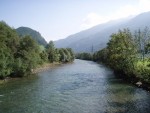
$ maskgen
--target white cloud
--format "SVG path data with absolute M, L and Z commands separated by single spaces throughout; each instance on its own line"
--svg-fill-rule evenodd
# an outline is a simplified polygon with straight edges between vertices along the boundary
M 114 19 L 124 18 L 129 16 L 132 15 L 136 15 L 141 13 L 144 12 L 150 11 L 150 0 L 138 0 L 138 5 L 127 5 L 117 10 L 119 11 L 113 13 L 115 14 L 111 17 Z
M 114 20 L 127 17 L 129 16 L 138 14 L 138 12 L 137 8 L 131 5 L 127 5 L 121 8 L 117 11 L 113 13 L 114 14 L 110 16 L 110 19 Z
M 150 0 L 139 0 L 139 5 L 140 9 L 139 7 L 141 13 L 142 12 L 150 11 Z
M 150 11 L 150 0 L 138 0 L 138 4 L 137 2 L 138 5 L 130 5 L 130 4 L 120 8 L 118 8 L 118 10 L 111 13 L 113 14 L 106 16 L 104 16 L 94 12 L 88 14 L 87 17 L 85 17 L 82 21 L 81 29 L 84 30 L 82 29 L 87 29 L 96 25 L 101 24 L 107 22 L 111 20 L 116 20 L 122 18 L 127 18 L 125 17 L 136 15 L 141 13 L 144 12 Z
M 82 29 L 87 29 L 96 25 L 101 24 L 107 22 L 111 20 L 116 20 L 116 19 L 128 17 L 128 16 L 137 14 L 137 10 L 133 7 L 129 5 L 124 7 L 123 7 L 117 11 L 115 12 L 111 15 L 106 16 L 102 16 L 96 13 L 89 13 L 82 21 L 81 29 L 84 30 Z
M 87 29 L 96 25 L 101 24 L 107 22 L 111 20 L 114 20 L 127 17 L 131 15 L 133 15 L 137 14 L 138 10 L 137 12 L 136 8 L 131 6 L 132 5 L 129 5 L 125 6 L 119 9 L 111 15 L 106 16 L 102 16 L 96 13 L 90 13 L 81 21 L 83 22 L 81 26 L 82 31 L 83 29 Z
M 107 18 L 103 16 L 98 15 L 100 14 L 94 13 L 89 13 L 86 18 L 83 19 L 83 24 L 81 25 L 81 29 L 86 29 L 99 24 L 104 23 L 108 21 L 108 18 Z

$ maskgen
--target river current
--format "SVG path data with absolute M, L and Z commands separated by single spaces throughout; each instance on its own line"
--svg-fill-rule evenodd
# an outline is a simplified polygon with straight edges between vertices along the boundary
M 127 83 L 120 79 L 116 78 L 112 70 L 101 64 L 98 64 L 94 62 L 90 61 L 79 60 L 75 60 L 74 62 L 69 64 L 65 64 L 51 68 L 47 71 L 41 72 L 36 75 L 29 76 L 24 78 L 11 80 L 5 83 L 0 85 L 0 113 L 150 113 L 150 93 L 142 89 L 136 87 L 128 83 Z

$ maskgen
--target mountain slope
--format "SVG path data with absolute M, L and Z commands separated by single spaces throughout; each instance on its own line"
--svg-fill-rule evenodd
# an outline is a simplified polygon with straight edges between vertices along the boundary
M 111 21 L 107 23 L 98 25 L 94 27 L 87 30 L 82 31 L 73 35 L 71 35 L 68 37 L 67 38 L 56 41 L 55 42 L 56 47 L 68 47 L 72 48 L 75 52 L 91 52 L 93 47 L 95 52 L 96 51 L 105 47 L 110 38 L 110 36 L 111 34 L 116 32 L 120 29 L 128 28 L 132 31 L 145 28 L 146 26 L 149 27 L 150 27 L 150 12 L 145 12 L 147 13 L 143 13 L 134 17 L 123 19 L 118 20 L 114 21 Z
M 16 29 L 17 33 L 21 36 L 29 35 L 41 45 L 46 46 L 47 42 L 45 40 L 41 35 L 40 33 L 30 28 L 26 27 L 20 27 Z

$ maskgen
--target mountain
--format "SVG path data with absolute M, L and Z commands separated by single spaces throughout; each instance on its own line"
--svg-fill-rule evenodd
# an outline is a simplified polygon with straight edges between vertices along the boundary
M 17 33 L 21 36 L 29 35 L 41 45 L 46 46 L 47 42 L 45 40 L 41 35 L 40 33 L 30 28 L 26 27 L 20 27 L 16 29 Z
M 59 40 L 54 42 L 56 47 L 60 48 L 64 47 L 68 47 L 73 49 L 76 52 L 92 52 L 92 50 L 96 51 L 101 49 L 105 47 L 110 38 L 111 34 L 116 32 L 120 29 L 128 28 L 132 31 L 140 29 L 144 29 L 146 26 L 149 27 L 150 27 L 150 12 L 146 12 L 144 13 L 143 13 L 133 17 L 130 17 L 123 19 L 112 21 L 102 24 L 96 26 L 86 30 L 80 32 L 69 36 L 67 38 Z

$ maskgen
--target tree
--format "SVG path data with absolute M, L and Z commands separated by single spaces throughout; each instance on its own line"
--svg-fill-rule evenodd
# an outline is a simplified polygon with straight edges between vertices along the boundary
M 20 44 L 16 59 L 16 65 L 15 63 L 14 68 L 15 66 L 13 76 L 23 76 L 29 73 L 31 73 L 31 70 L 35 68 L 40 62 L 41 58 L 40 57 L 40 49 L 38 44 L 29 36 L 26 36 L 20 39 Z
M 60 49 L 59 50 L 60 58 L 60 62 L 65 62 L 66 58 L 66 56 L 64 52 L 64 49 L 62 48 Z
M 107 56 L 108 58 L 107 54 L 108 56 L 108 52 L 107 48 L 105 48 L 99 51 L 94 53 L 93 56 L 93 60 L 96 61 L 100 61 L 104 63 L 107 63 Z
M 145 54 L 146 54 L 150 53 L 150 41 L 145 47 Z
M 11 55 L 10 49 L 5 46 L 6 45 L 0 44 L 0 78 L 5 78 L 7 76 L 11 74 L 13 69 L 12 68 L 13 62 L 14 64 L 14 59 L 12 53 Z
M 70 62 L 71 60 L 71 56 L 69 52 L 66 48 L 63 49 L 65 56 L 65 62 Z
M 75 57 L 74 53 L 71 48 L 61 48 L 60 50 L 59 48 L 60 61 L 61 62 L 72 62 L 73 61 Z
M 43 64 L 43 63 L 48 61 L 48 55 L 46 51 L 45 50 L 41 52 L 40 51 L 41 64 Z
M 56 48 L 55 50 L 54 59 L 55 62 L 59 62 L 60 60 L 60 56 L 59 49 Z
M 62 49 L 60 50 L 54 47 L 54 44 L 51 40 L 49 44 L 48 44 L 46 50 L 44 46 L 39 46 L 37 42 L 31 37 L 29 36 L 19 37 L 15 30 L 10 27 L 4 22 L 0 22 L 0 79 L 3 79 L 8 76 L 14 77 L 18 76 L 22 76 L 30 74 L 33 71 L 31 70 L 35 68 L 38 67 L 36 66 L 48 61 L 51 62 L 60 62 L 58 61 L 64 62 L 68 62 L 73 60 L 73 51 L 70 49 Z
M 138 51 L 141 56 L 141 58 L 144 62 L 146 51 L 147 53 L 149 43 L 150 41 L 150 31 L 146 26 L 145 28 L 142 32 L 140 29 L 137 31 L 135 31 L 134 38 L 135 41 L 137 46 Z
M 109 64 L 113 69 L 118 71 L 127 73 L 130 74 L 127 72 L 131 72 L 130 69 L 131 71 L 134 67 L 134 61 L 136 58 L 137 51 L 134 41 L 133 37 L 131 33 L 128 29 L 124 29 L 122 32 L 121 29 L 118 33 L 114 34 L 111 36 L 111 40 L 109 41 L 107 45 L 109 46 L 107 46 L 108 52 L 108 62 L 110 62 Z
M 4 21 L 0 22 L 0 78 L 4 78 L 10 75 L 13 71 L 13 65 L 15 62 L 14 60 L 16 52 L 17 52 L 17 48 L 19 44 L 19 38 L 16 32 L 4 22 L 2 22 Z
M 50 41 L 48 45 L 46 47 L 48 55 L 48 59 L 52 64 L 54 62 L 55 58 L 55 49 L 53 41 Z
M 67 49 L 70 54 L 70 61 L 72 61 L 76 58 L 75 57 L 73 50 L 71 48 L 67 48 Z
M 92 60 L 92 55 L 93 54 L 87 53 L 83 52 L 85 53 L 80 53 L 76 54 L 76 58 L 78 59 L 87 60 Z

